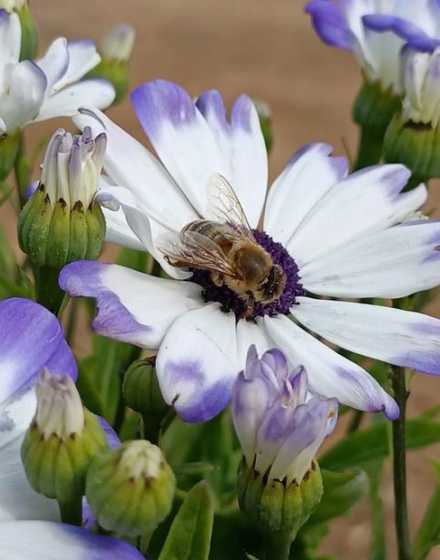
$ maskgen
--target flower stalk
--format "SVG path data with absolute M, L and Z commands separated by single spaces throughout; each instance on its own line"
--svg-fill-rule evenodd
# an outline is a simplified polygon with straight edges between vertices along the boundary
M 395 508 L 395 521 L 398 555 L 398 560 L 411 560 L 411 551 L 408 516 L 406 471 L 406 431 L 405 427 L 406 417 L 406 404 L 409 394 L 406 388 L 405 375 L 404 367 L 392 366 L 391 370 L 392 386 L 395 399 L 399 405 L 400 417 L 393 421 L 392 437 L 393 447 L 393 465 Z

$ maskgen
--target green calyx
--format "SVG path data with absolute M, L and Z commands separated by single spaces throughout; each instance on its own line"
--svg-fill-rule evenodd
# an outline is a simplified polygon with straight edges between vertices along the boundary
M 293 482 L 287 486 L 284 482 L 276 479 L 268 480 L 264 476 L 249 468 L 243 460 L 239 470 L 238 487 L 238 494 L 240 507 L 253 521 L 263 533 L 289 535 L 292 542 L 299 530 L 309 518 L 320 501 L 323 493 L 322 477 L 317 463 L 313 462 L 311 467 L 300 484 Z
M 107 447 L 106 437 L 97 417 L 88 411 L 84 410 L 85 424 L 82 432 L 73 434 L 67 438 L 63 438 L 54 433 L 46 437 L 40 430 L 35 421 L 28 430 L 22 445 L 21 454 L 23 464 L 29 483 L 36 492 L 65 503 L 76 499 L 84 494 L 86 474 L 92 460 L 96 455 Z
M 434 177 L 440 177 L 440 127 L 433 127 L 429 124 L 419 123 L 404 120 L 402 114 L 397 114 L 391 122 L 386 132 L 384 143 L 384 158 L 387 163 L 401 163 L 405 165 L 412 171 L 412 175 L 421 181 L 427 180 Z
M 354 121 L 361 127 L 367 129 L 370 133 L 370 135 L 382 140 L 388 126 L 395 113 L 399 111 L 401 107 L 401 98 L 390 89 L 385 90 L 379 82 L 372 82 L 364 81 L 363 85 L 354 103 L 352 112 Z
M 17 158 L 20 146 L 21 136 L 21 132 L 17 130 L 17 132 L 0 137 L 0 181 L 4 181 L 12 170 Z
M 19 243 L 22 250 L 29 256 L 32 263 L 36 266 L 43 266 L 58 269 L 71 262 L 82 259 L 94 260 L 100 255 L 105 237 L 105 220 L 101 208 L 94 200 L 86 210 L 79 200 L 71 209 L 61 198 L 54 205 L 45 191 L 44 186 L 40 186 L 28 201 L 20 214 L 18 230 Z
M 20 20 L 21 30 L 21 41 L 20 60 L 35 59 L 37 55 L 38 47 L 38 29 L 34 19 L 29 8 L 28 3 L 25 3 L 17 12 Z
M 128 62 L 124 60 L 108 59 L 102 59 L 100 63 L 91 71 L 88 73 L 87 78 L 95 78 L 104 79 L 110 82 L 113 86 L 115 90 L 115 98 L 112 105 L 118 104 L 123 100 L 127 93 L 129 84 L 129 77 L 128 70 L 129 66 Z
M 175 476 L 165 460 L 159 448 L 145 440 L 127 442 L 117 449 L 105 451 L 95 458 L 87 474 L 86 495 L 91 508 L 97 518 L 99 525 L 105 529 L 126 536 L 139 536 L 150 534 L 170 512 L 175 492 Z

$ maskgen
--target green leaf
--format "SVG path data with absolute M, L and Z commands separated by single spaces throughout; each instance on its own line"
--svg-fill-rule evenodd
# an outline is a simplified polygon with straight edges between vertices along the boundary
M 313 525 L 319 524 L 340 516 L 348 512 L 355 503 L 367 493 L 368 489 L 368 479 L 366 473 L 360 469 L 355 469 L 351 471 L 341 472 L 333 472 L 326 470 L 321 471 L 323 479 L 324 493 L 321 502 L 309 521 L 308 524 Z
M 333 470 L 340 470 L 357 467 L 376 459 L 386 458 L 389 454 L 389 449 L 387 433 L 387 421 L 381 421 L 370 428 L 352 433 L 338 443 L 322 456 L 319 462 L 322 468 Z M 431 445 L 440 441 L 440 422 L 422 416 L 407 421 L 407 449 L 416 449 Z
M 194 487 L 188 494 L 174 520 L 160 555 L 159 560 L 208 560 L 210 548 L 214 516 L 214 505 L 212 495 L 208 485 L 204 480 Z
M 438 480 L 437 487 L 429 503 L 423 519 L 416 536 L 413 548 L 413 560 L 423 560 L 426 558 L 433 547 L 440 545 L 440 464 L 435 465 Z
M 133 249 L 123 248 L 119 253 L 116 263 L 120 265 L 127 267 L 140 272 L 145 272 L 150 262 L 151 258 L 147 252 L 138 251 Z

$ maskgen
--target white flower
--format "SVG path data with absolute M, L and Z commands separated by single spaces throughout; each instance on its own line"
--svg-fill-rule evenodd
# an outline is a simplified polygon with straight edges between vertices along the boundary
M 14 13 L 9 15 L 4 11 L 0 11 L 0 135 L 10 134 L 31 123 L 61 116 L 73 116 L 81 104 L 88 103 L 103 109 L 109 106 L 114 98 L 114 89 L 108 82 L 101 80 L 89 80 L 79 81 L 100 62 L 100 58 L 92 41 L 67 42 L 64 38 L 57 38 L 51 45 L 43 58 L 34 62 L 28 60 L 19 62 L 21 43 L 21 29 L 18 16 Z
M 310 0 L 305 9 L 311 15 L 314 28 L 322 40 L 329 45 L 352 51 L 359 61 L 368 81 L 380 81 L 385 89 L 391 88 L 395 94 L 401 94 L 400 79 L 400 65 L 399 54 L 403 45 L 408 44 L 419 51 L 430 51 L 440 44 L 440 5 L 437 1 L 427 0 Z
M 267 191 L 268 161 L 256 111 L 250 99 L 243 95 L 235 102 L 229 122 L 219 92 L 206 92 L 195 103 L 183 89 L 169 82 L 157 81 L 141 86 L 131 95 L 135 110 L 161 162 L 103 114 L 87 110 L 75 120 L 80 127 L 91 126 L 95 135 L 105 130 L 108 140 L 104 169 L 110 179 L 104 190 L 121 204 L 120 212 L 106 211 L 109 240 L 150 251 L 173 279 L 154 277 L 115 265 L 81 261 L 66 266 L 60 275 L 60 286 L 73 296 L 96 297 L 99 311 L 93 325 L 99 333 L 157 351 L 157 373 L 164 397 L 186 421 L 201 421 L 215 416 L 228 402 L 237 372 L 243 369 L 248 346 L 255 344 L 259 353 L 278 345 L 288 357 L 292 367 L 304 365 L 312 392 L 365 411 L 383 410 L 390 419 L 399 415 L 395 402 L 363 368 L 340 355 L 310 333 L 358 354 L 433 374 L 440 373 L 440 321 L 424 315 L 376 305 L 318 298 L 399 298 L 437 285 L 440 277 L 440 226 L 439 222 L 401 223 L 424 204 L 427 194 L 424 184 L 407 193 L 402 191 L 410 175 L 402 165 L 377 166 L 349 175 L 346 159 L 330 157 L 331 147 L 316 143 L 301 149 Z M 177 238 L 184 227 L 209 213 L 208 183 L 218 172 L 232 184 L 258 242 L 282 269 L 286 285 L 280 298 L 266 306 L 248 307 L 233 290 L 215 285 L 210 273 L 192 273 L 169 265 L 161 251 L 164 236 Z

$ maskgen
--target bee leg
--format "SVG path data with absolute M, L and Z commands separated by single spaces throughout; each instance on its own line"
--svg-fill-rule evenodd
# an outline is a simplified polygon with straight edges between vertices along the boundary
M 216 272 L 212 271 L 214 272 L 211 272 L 211 279 L 215 286 L 216 285 L 218 287 L 222 287 L 224 284 L 224 278 L 222 273 Z

